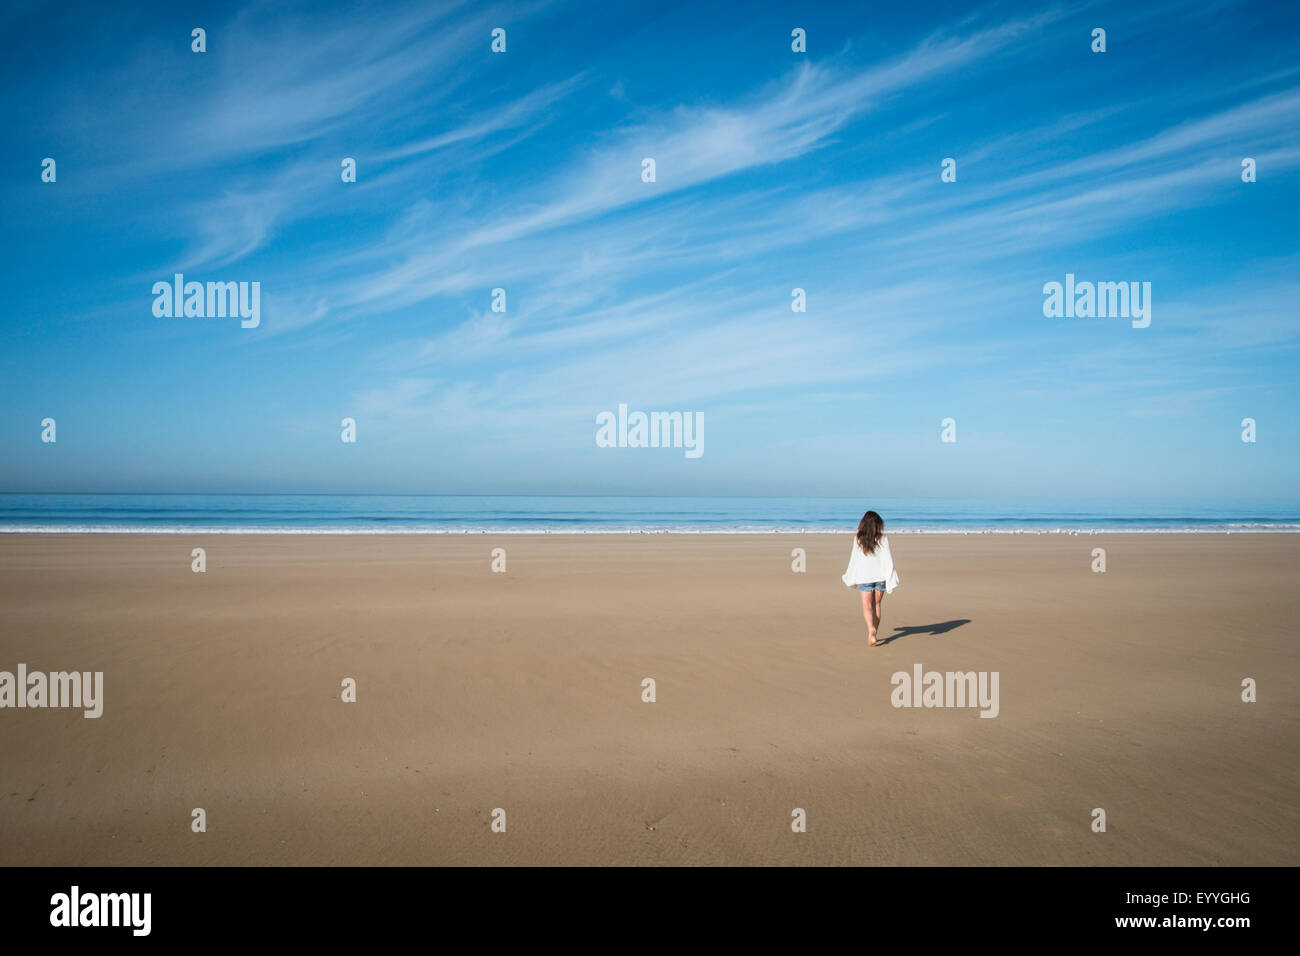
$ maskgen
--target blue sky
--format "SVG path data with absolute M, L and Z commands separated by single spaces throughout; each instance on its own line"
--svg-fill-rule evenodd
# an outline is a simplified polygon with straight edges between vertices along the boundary
M 2 16 L 4 310 L 0 335 L 0 491 L 285 492 L 1294 497 L 1300 450 L 1296 380 L 1300 339 L 1300 69 L 1295 58 L 1300 14 L 1293 3 L 819 4 L 645 3 L 286 5 L 116 7 L 8 4 Z M 703 412 L 706 452 L 596 447 L 595 415 L 618 407 Z M 261 321 L 154 317 L 151 285 L 178 272 L 193 280 L 261 282 Z M 1045 318 L 1043 283 L 1080 279 L 1152 283 L 1151 327 L 1115 318 Z M 191 53 L 191 28 L 207 30 L 207 53 Z M 342 418 L 357 420 L 357 443 L 339 441 Z M 357 159 L 357 183 L 340 181 L 342 158 Z M 57 420 L 57 444 L 40 442 L 44 417 Z M 956 419 L 957 443 L 940 442 L 942 419 Z M 1241 182 L 1242 158 L 1256 159 L 1258 182 Z M 1257 443 L 1240 441 L 1244 417 L 1258 421 Z M 807 54 L 791 52 L 793 28 L 807 30 Z M 506 28 L 506 53 L 490 51 L 492 28 Z M 57 182 L 41 182 L 42 158 L 57 160 Z M 491 289 L 506 289 L 507 312 L 491 312 Z M 957 182 L 940 181 L 944 158 L 957 159 Z M 1093 28 L 1107 30 L 1107 52 L 1091 52 Z M 807 312 L 791 312 L 794 287 L 807 290 Z M 655 158 L 657 182 L 641 181 L 642 158 Z

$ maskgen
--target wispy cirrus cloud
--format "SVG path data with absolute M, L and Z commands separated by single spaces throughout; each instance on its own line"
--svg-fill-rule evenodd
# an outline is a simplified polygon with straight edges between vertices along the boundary
M 503 443 L 537 451 L 557 431 L 580 443 L 593 410 L 627 398 L 650 407 L 703 407 L 733 430 L 769 414 L 804 428 L 771 444 L 821 454 L 836 438 L 963 409 L 987 437 L 1022 413 L 1069 420 L 1064 396 L 1091 403 L 1085 428 L 1098 429 L 1151 396 L 1150 409 L 1209 409 L 1278 390 L 1276 377 L 1255 369 L 1296 351 L 1294 239 L 1275 223 L 1300 163 L 1300 76 L 1277 44 L 1228 25 L 1224 48 L 1208 59 L 1198 37 L 1236 6 L 1169 3 L 1143 9 L 1100 3 L 977 10 L 945 25 L 910 7 L 870 18 L 845 8 L 841 33 L 813 32 L 813 55 L 790 54 L 784 18 L 758 10 L 743 23 L 664 11 L 455 4 L 331 9 L 328 16 L 256 3 L 209 26 L 209 55 L 194 56 L 169 33 L 131 38 L 99 89 L 65 90 L 50 113 L 92 162 L 76 158 L 52 199 L 76 198 L 121 235 L 121 246 L 82 260 L 114 259 L 111 296 L 85 282 L 97 318 L 125 314 L 151 346 L 183 352 L 202 334 L 207 351 L 190 361 L 234 366 L 208 383 L 246 381 L 284 407 L 338 408 L 387 427 L 386 448 L 453 432 L 465 460 L 491 460 Z M 141 289 L 171 272 L 262 281 L 263 325 L 233 338 L 178 322 L 154 323 Z M 1156 316 L 1144 338 L 1121 324 L 1052 322 L 1041 314 L 1041 285 L 1068 270 L 1098 278 L 1155 280 Z M 493 57 L 488 30 L 501 23 L 511 29 L 511 53 Z M 1110 29 L 1111 52 L 1094 56 L 1087 48 L 1093 23 Z M 342 157 L 358 160 L 358 182 L 339 181 Z M 1240 181 L 1242 157 L 1258 161 L 1259 183 Z M 956 158 L 958 181 L 940 182 L 940 160 Z M 657 181 L 641 181 L 643 158 L 656 160 Z M 805 291 L 807 312 L 791 311 L 793 288 Z M 506 290 L 508 309 L 492 311 L 494 288 Z

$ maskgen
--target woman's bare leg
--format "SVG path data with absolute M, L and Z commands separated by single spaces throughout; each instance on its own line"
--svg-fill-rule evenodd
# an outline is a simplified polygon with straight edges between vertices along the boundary
M 868 591 L 861 591 L 864 617 L 868 626 L 869 630 L 870 641 L 874 644 L 878 626 L 878 622 L 875 616 L 875 601 L 873 597 L 874 592 Z
M 886 594 L 882 591 L 869 592 L 874 595 L 874 614 L 876 629 L 879 629 L 882 617 L 883 601 Z

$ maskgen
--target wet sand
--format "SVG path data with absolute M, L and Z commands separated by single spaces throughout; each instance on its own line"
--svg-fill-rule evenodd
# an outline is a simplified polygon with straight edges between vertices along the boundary
M 96 720 L 69 709 L 0 709 L 0 864 L 1068 864 L 1300 864 L 1300 588 L 1300 535 L 891 535 L 903 585 L 885 601 L 884 647 L 868 649 L 858 593 L 841 585 L 848 535 L 247 536 L 0 535 L 0 671 L 103 671 L 104 714 Z M 998 716 L 986 720 L 974 708 L 895 708 L 891 676 L 923 671 L 999 673 Z M 191 572 L 192 548 L 206 548 L 207 572 Z M 1258 702 L 1241 701 L 1243 678 L 1258 681 Z M 1092 572 L 1094 547 L 1106 548 L 1107 573 Z M 506 549 L 506 572 L 492 572 L 492 548 Z M 807 572 L 792 572 L 793 548 L 806 549 Z M 205 809 L 207 832 L 191 831 L 192 809 Z M 356 703 L 341 701 L 343 679 L 356 680 Z M 1092 831 L 1094 807 L 1106 810 L 1106 833 Z M 806 832 L 791 831 L 794 809 L 806 812 Z M 655 680 L 656 701 L 643 702 L 643 679 Z M 491 828 L 494 809 L 505 810 L 505 833 Z

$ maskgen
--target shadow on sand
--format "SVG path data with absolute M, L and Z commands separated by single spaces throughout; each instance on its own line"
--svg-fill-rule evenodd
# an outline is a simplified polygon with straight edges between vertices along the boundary
M 879 641 L 881 645 L 892 643 L 898 639 L 922 634 L 937 635 L 945 634 L 963 625 L 970 623 L 970 619 L 958 619 L 944 622 L 920 626 L 904 627 L 896 627 L 895 632 Z

